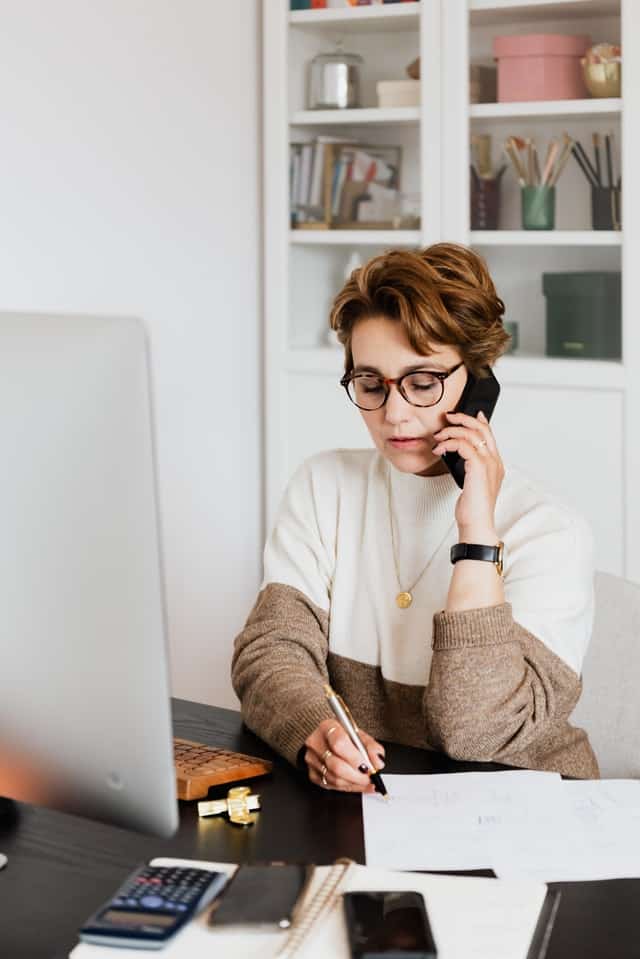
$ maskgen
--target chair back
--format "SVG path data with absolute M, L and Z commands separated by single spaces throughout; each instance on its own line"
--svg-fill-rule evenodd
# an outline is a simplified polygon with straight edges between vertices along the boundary
M 611 574 L 597 572 L 595 579 L 595 615 L 593 635 L 583 665 L 583 693 L 571 717 L 571 723 L 586 730 L 598 760 L 602 778 L 640 778 L 640 586 Z

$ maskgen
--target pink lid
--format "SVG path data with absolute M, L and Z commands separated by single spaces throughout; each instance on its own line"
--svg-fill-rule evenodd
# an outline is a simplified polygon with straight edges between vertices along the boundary
M 493 53 L 495 58 L 530 56 L 555 56 L 559 55 L 568 56 L 582 56 L 591 44 L 591 37 L 583 35 L 544 34 L 528 34 L 526 35 L 502 36 L 495 37 L 493 43 Z

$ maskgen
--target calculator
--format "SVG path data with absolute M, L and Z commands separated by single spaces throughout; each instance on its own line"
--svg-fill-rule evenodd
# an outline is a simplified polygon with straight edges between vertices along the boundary
M 147 865 L 139 868 L 127 878 L 110 900 L 102 905 L 78 932 L 82 941 L 105 945 L 122 946 L 147 949 L 159 949 L 189 920 L 215 898 L 227 881 L 227 873 L 188 867 L 167 867 Z

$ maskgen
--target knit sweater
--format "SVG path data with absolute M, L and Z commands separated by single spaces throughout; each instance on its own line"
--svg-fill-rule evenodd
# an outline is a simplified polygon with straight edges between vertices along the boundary
M 258 598 L 233 651 L 232 678 L 246 724 L 291 762 L 320 721 L 333 717 L 322 690 L 326 681 L 342 694 L 360 727 L 379 739 L 443 751 L 457 759 L 499 762 L 582 777 L 598 777 L 598 765 L 585 733 L 567 722 L 581 692 L 580 670 L 591 632 L 593 609 L 592 537 L 582 519 L 509 467 L 496 502 L 495 529 L 505 545 L 503 605 L 453 612 L 443 611 L 452 573 L 449 551 L 458 538 L 454 512 L 459 490 L 451 476 L 422 477 L 399 472 L 374 450 L 341 450 L 316 455 L 303 464 L 290 481 L 264 553 L 264 578 Z M 399 609 L 394 600 L 400 589 L 410 589 L 414 599 L 409 609 Z

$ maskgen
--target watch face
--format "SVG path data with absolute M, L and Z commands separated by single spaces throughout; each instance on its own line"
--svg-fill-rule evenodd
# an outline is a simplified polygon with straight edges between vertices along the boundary
M 496 567 L 499 575 L 503 577 L 503 570 L 504 548 L 504 542 L 500 541 L 497 548 L 498 552 L 496 563 Z

